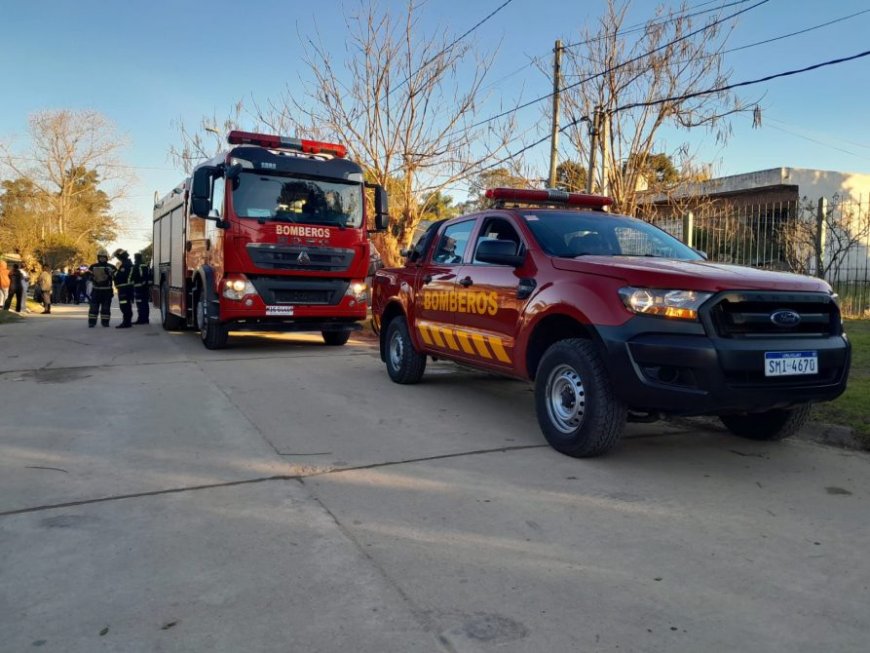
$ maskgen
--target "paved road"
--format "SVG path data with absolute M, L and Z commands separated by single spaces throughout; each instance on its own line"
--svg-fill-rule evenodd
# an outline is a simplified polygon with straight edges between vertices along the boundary
M 566 651 L 867 651 L 870 639 L 869 456 L 798 441 L 774 444 L 746 442 L 698 425 L 633 425 L 624 444 L 608 458 L 583 461 L 562 457 L 544 444 L 534 419 L 532 395 L 528 386 L 436 363 L 418 387 L 390 384 L 371 339 L 359 337 L 343 348 L 326 348 L 314 337 L 237 338 L 229 350 L 207 352 L 193 334 L 169 334 L 155 325 L 124 331 L 85 328 L 84 309 L 61 306 L 0 331 L 0 651 L 83 651 L 561 652 Z

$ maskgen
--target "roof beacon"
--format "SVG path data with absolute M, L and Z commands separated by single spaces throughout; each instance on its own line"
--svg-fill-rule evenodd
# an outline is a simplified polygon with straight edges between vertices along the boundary
M 294 150 L 309 154 L 329 154 L 341 158 L 346 158 L 347 150 L 344 145 L 272 135 L 262 134 L 234 130 L 229 132 L 227 139 L 229 143 L 234 145 L 247 144 L 276 149 Z
M 552 189 L 542 190 L 516 189 L 499 187 L 486 190 L 485 196 L 493 201 L 498 205 L 503 205 L 508 202 L 553 204 L 588 208 L 596 210 L 602 210 L 613 203 L 612 198 L 605 196 L 580 193 L 571 193 L 564 191 Z

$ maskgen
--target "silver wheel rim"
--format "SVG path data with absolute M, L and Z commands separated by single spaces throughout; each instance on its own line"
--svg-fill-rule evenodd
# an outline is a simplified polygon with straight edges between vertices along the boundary
M 404 354 L 404 344 L 401 332 L 395 331 L 391 338 L 389 346 L 389 359 L 393 369 L 398 370 L 401 366 Z
M 547 409 L 552 423 L 561 432 L 567 434 L 573 434 L 581 425 L 585 416 L 586 404 L 585 390 L 579 373 L 569 365 L 562 364 L 553 369 L 547 380 Z

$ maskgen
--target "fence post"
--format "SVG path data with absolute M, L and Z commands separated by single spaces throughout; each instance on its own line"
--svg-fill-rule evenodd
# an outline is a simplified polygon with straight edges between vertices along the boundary
M 827 199 L 823 197 L 818 200 L 816 220 L 816 235 L 815 243 L 816 255 L 816 277 L 824 279 L 825 274 L 824 265 L 826 242 L 826 223 Z
M 694 247 L 694 239 L 693 235 L 694 229 L 694 216 L 692 211 L 688 211 L 683 216 L 683 228 L 682 239 L 685 244 L 690 247 Z

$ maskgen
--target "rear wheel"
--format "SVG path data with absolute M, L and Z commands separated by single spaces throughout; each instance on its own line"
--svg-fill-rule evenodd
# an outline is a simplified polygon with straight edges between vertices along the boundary
M 326 345 L 331 346 L 341 346 L 347 343 L 350 336 L 350 331 L 322 331 L 322 336 Z
M 396 317 L 389 324 L 386 335 L 386 365 L 389 376 L 394 382 L 402 384 L 414 384 L 420 381 L 425 370 L 426 362 L 426 356 L 415 351 L 412 344 L 405 317 Z
M 208 319 L 205 300 L 203 296 L 204 293 L 200 292 L 197 296 L 195 307 L 196 318 L 201 340 L 206 348 L 212 350 L 220 349 L 226 346 L 228 339 L 228 328 L 217 321 Z
M 739 415 L 723 415 L 719 418 L 729 431 L 738 436 L 750 439 L 764 441 L 775 441 L 787 438 L 797 433 L 808 420 L 811 409 L 811 404 L 804 404 L 792 408 L 784 409 L 774 409 L 762 412 Z
M 615 446 L 620 439 L 627 417 L 626 407 L 616 398 L 604 365 L 592 342 L 580 339 L 566 339 L 551 346 L 544 354 L 536 374 L 535 394 L 537 415 L 540 427 L 550 445 L 559 452 L 574 457 L 591 457 L 603 454 Z
M 164 280 L 160 286 L 160 298 L 161 320 L 162 327 L 166 330 L 173 331 L 182 329 L 184 325 L 182 318 L 170 313 L 169 309 L 168 290 L 168 285 Z

